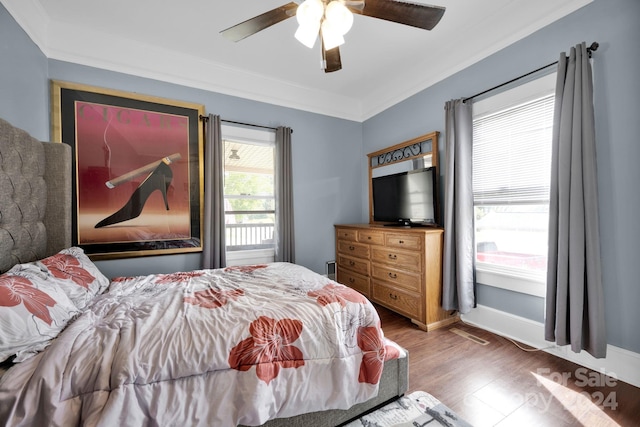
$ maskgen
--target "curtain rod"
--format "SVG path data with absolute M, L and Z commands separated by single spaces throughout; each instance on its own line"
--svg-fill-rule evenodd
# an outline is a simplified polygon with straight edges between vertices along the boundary
M 467 101 L 502 87 L 519 80 L 523 78 L 536 73 L 559 63 L 556 61 L 541 67 L 537 69 L 522 75 L 503 83 L 481 92 L 469 97 L 463 99 L 463 103 L 467 102 Z M 598 49 L 599 45 L 597 42 L 593 42 L 587 49 L 588 54 L 591 59 L 592 53 Z
M 234 124 L 253 127 L 267 129 L 273 130 L 277 130 L 277 128 L 268 126 L 254 124 L 235 121 L 229 120 L 221 119 L 221 122 L 229 123 Z M 200 115 L 200 120 L 202 120 L 205 122 L 209 120 L 208 116 L 204 116 Z M 290 132 L 293 133 L 293 130 Z

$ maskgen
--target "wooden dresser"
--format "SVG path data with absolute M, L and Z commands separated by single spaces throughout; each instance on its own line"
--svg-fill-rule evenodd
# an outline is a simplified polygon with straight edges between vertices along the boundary
M 452 323 L 458 320 L 458 316 L 443 310 L 441 306 L 442 290 L 442 256 L 443 230 L 439 228 L 418 227 L 414 228 L 396 227 L 387 227 L 371 224 L 335 225 L 336 235 L 336 280 L 362 293 L 372 301 L 410 318 L 414 324 L 424 330 L 432 330 Z

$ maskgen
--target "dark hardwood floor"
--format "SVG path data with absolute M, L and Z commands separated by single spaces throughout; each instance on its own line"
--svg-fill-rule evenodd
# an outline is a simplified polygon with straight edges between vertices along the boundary
M 489 426 L 590 426 L 640 426 L 640 389 L 618 380 L 608 377 L 542 351 L 524 351 L 509 340 L 484 330 L 459 322 L 443 328 L 428 332 L 421 331 L 407 319 L 377 305 L 385 336 L 395 341 L 409 351 L 409 392 L 422 390 L 431 394 L 476 427 Z M 489 342 L 483 345 L 451 331 L 452 327 Z

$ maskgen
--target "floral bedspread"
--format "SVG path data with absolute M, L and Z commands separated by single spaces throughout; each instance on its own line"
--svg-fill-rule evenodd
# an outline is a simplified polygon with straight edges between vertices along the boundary
M 346 408 L 376 396 L 384 360 L 404 356 L 401 348 L 384 338 L 375 308 L 360 294 L 298 265 L 283 263 L 114 279 L 106 293 L 97 297 L 80 316 L 67 327 L 44 352 L 13 367 L 0 380 L 0 419 L 7 425 L 149 425 L 197 425 L 234 426 L 238 424 L 259 425 L 270 419 L 286 417 L 325 409 Z

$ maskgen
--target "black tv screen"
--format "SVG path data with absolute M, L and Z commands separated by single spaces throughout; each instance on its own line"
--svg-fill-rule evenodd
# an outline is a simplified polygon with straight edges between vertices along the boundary
M 390 222 L 402 225 L 437 225 L 438 221 L 437 179 L 435 166 L 427 168 L 372 178 L 373 206 L 373 220 L 380 222 Z

